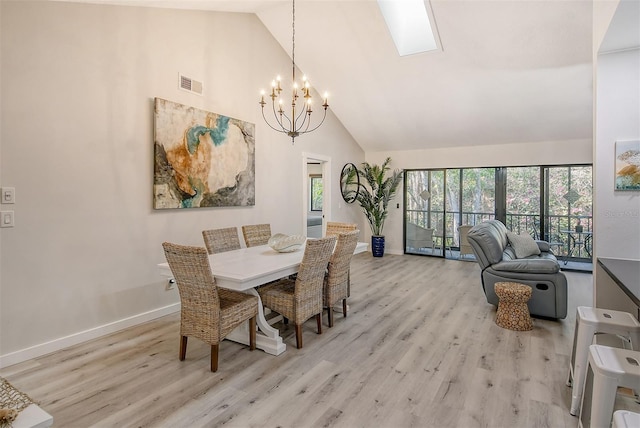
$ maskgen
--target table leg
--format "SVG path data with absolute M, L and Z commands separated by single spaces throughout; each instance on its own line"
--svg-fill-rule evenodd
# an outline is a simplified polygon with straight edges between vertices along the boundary
M 571 258 L 576 246 L 575 239 L 571 234 L 568 234 L 568 242 L 567 240 L 568 248 L 568 253 L 564 261 L 564 263 L 566 266 L 568 262 L 570 258 Z
M 267 353 L 274 355 L 278 355 L 286 350 L 286 344 L 283 343 L 282 338 L 279 334 L 279 330 L 271 326 L 268 322 L 265 317 L 263 306 L 257 290 L 253 289 L 245 290 L 246 293 L 254 295 L 258 297 L 258 313 L 256 321 L 258 330 L 256 337 L 256 348 L 261 349 Z M 227 339 L 248 345 L 249 339 L 248 322 L 241 325 L 231 332 L 226 338 Z

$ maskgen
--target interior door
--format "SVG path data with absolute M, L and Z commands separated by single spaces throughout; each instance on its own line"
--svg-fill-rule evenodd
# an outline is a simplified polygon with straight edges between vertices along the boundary
M 309 236 L 309 227 L 315 227 L 313 233 L 319 237 L 323 236 L 326 225 L 326 221 L 331 218 L 331 158 L 320 154 L 302 153 L 302 159 L 303 165 L 302 184 L 302 234 Z M 321 174 L 322 204 L 322 211 L 311 210 L 311 182 L 310 175 L 316 175 Z M 320 225 L 310 226 L 310 223 L 318 223 L 319 220 Z

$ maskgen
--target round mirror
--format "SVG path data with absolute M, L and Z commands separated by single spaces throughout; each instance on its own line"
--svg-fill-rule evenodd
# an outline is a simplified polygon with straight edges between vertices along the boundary
M 360 184 L 360 180 L 357 168 L 353 163 L 346 163 L 341 171 L 340 182 L 340 187 L 342 196 L 345 202 L 349 203 L 353 203 L 357 198 L 359 191 Z

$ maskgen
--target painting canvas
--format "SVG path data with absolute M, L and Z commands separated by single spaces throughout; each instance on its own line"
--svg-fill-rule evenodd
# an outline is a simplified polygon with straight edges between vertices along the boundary
M 631 190 L 640 191 L 640 140 L 633 141 L 616 141 L 615 175 L 615 190 Z
M 154 137 L 155 156 L 154 179 L 154 209 L 216 207 L 231 206 L 255 206 L 255 153 L 254 124 L 155 97 L 154 108 Z

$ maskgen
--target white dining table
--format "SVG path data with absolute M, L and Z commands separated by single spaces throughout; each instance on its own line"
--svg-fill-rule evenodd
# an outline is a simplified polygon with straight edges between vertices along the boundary
M 285 253 L 277 252 L 266 245 L 264 245 L 209 255 L 210 264 L 217 286 L 247 293 L 257 296 L 259 300 L 259 310 L 256 323 L 258 330 L 256 337 L 256 347 L 272 355 L 278 355 L 286 350 L 286 346 L 283 342 L 278 330 L 270 325 L 265 316 L 261 300 L 256 287 L 288 276 L 297 273 L 304 254 L 304 245 L 297 251 Z M 226 339 L 249 345 L 248 323 L 244 323 L 228 335 Z M 169 278 L 174 278 L 167 262 L 157 264 L 161 274 Z M 368 250 L 368 244 L 364 242 L 358 242 L 354 255 Z

